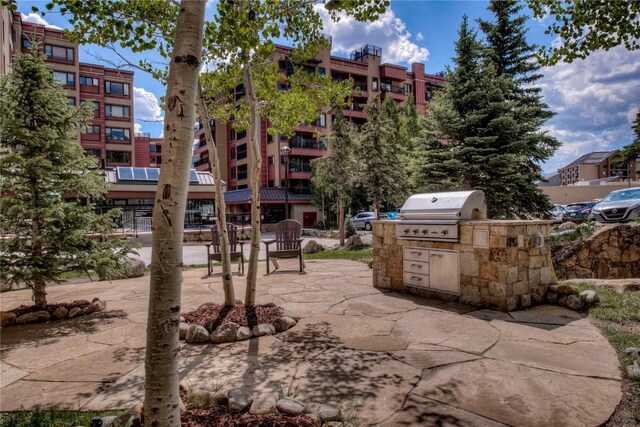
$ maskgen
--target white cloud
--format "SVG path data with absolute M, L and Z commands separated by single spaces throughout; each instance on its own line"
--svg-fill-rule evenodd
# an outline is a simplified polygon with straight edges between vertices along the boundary
M 320 14 L 324 27 L 324 32 L 332 35 L 332 48 L 334 52 L 348 55 L 365 44 L 371 44 L 382 48 L 383 61 L 391 63 L 414 62 L 425 62 L 429 56 L 429 51 L 425 48 L 419 46 L 411 41 L 412 34 L 407 31 L 405 23 L 395 16 L 394 12 L 390 8 L 374 22 L 358 22 L 352 17 L 341 13 L 339 22 L 333 22 L 322 4 L 317 4 L 313 7 Z
M 543 91 L 544 100 L 557 115 L 548 122 L 547 131 L 563 143 L 554 158 L 545 163 L 544 170 L 554 170 L 591 151 L 617 149 L 629 143 L 633 137 L 630 125 L 635 118 L 635 113 L 640 107 L 640 51 L 630 52 L 619 46 L 607 51 L 597 51 L 584 60 L 577 60 L 572 63 L 564 63 L 542 69 L 545 77 L 538 82 Z
M 423 36 L 422 32 L 418 32 L 416 35 L 416 40 L 418 40 L 419 41 L 424 39 L 424 34 Z
M 137 134 L 142 132 L 142 125 L 138 123 L 134 123 L 134 133 L 136 133 Z
M 159 105 L 157 97 L 151 92 L 147 91 L 143 88 L 134 87 L 134 108 L 136 119 L 147 121 L 159 121 L 163 120 L 163 112 Z
M 21 17 L 22 21 L 36 24 L 43 25 L 50 28 L 61 30 L 61 28 L 57 26 L 49 24 L 43 17 L 38 14 L 34 12 L 32 12 L 27 15 L 21 13 Z

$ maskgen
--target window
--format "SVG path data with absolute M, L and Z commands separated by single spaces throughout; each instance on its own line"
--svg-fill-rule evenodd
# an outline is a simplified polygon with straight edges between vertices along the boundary
M 267 134 L 267 143 L 272 143 L 274 140 L 273 135 L 269 134 Z
M 247 157 L 247 146 L 248 145 L 244 144 L 240 146 L 239 146 L 237 150 L 237 159 L 239 160 L 243 159 Z
M 275 164 L 275 156 L 269 156 L 268 159 L 268 165 L 272 166 L 273 165 Z
M 275 181 L 273 180 L 269 180 L 268 183 L 268 187 L 272 187 L 271 188 L 275 187 Z
M 287 141 L 288 139 L 287 135 L 283 134 L 280 134 L 280 138 L 279 136 L 280 141 Z
M 68 104 L 72 106 L 75 106 L 76 104 L 76 99 L 73 97 L 68 97 Z
M 109 163 L 117 163 L 130 164 L 130 154 L 129 152 L 117 151 L 107 151 L 106 154 L 106 161 Z
M 246 130 L 242 130 L 242 131 L 237 132 L 236 139 L 240 140 L 241 139 L 245 138 L 247 134 L 247 132 Z
M 433 98 L 433 92 L 431 90 L 427 90 L 425 94 L 425 100 L 427 100 L 427 101 Z
M 98 158 L 102 157 L 101 156 L 101 150 L 99 149 L 87 149 L 85 150 L 86 154 L 94 156 Z
M 105 81 L 105 93 L 113 95 L 120 95 L 129 96 L 129 84 L 125 83 L 113 82 Z
M 412 85 L 409 83 L 405 83 L 404 86 L 404 93 L 407 94 L 411 94 L 412 92 Z
M 130 129 L 107 127 L 106 128 L 106 140 L 128 141 L 130 138 Z
M 237 176 L 238 180 L 248 179 L 247 178 L 248 174 L 248 169 L 246 164 L 244 165 L 242 165 L 238 166 Z
M 326 127 L 326 115 L 325 113 L 321 113 L 319 117 L 314 123 L 315 126 L 324 127 Z
M 372 90 L 377 92 L 378 90 L 378 80 L 377 78 L 373 78 L 372 83 Z
M 52 59 L 68 61 L 74 61 L 74 49 L 72 48 L 63 47 L 50 45 L 45 45 L 45 53 L 48 58 Z
M 86 134 L 99 134 L 100 132 L 100 127 L 96 125 L 87 125 L 84 132 Z
M 79 81 L 80 85 L 89 86 L 96 86 L 96 88 L 99 84 L 99 80 L 96 78 L 89 77 L 83 76 L 79 76 Z
M 130 106 L 123 106 L 107 104 L 105 106 L 106 115 L 107 117 L 128 118 L 130 117 Z
M 30 40 L 26 39 L 22 39 L 22 47 L 25 48 L 29 48 L 31 43 Z
M 92 101 L 93 105 L 94 114 L 95 116 L 99 116 L 100 112 L 100 106 L 99 102 L 95 101 Z
M 318 67 L 318 71 L 319 75 L 325 75 L 326 73 L 326 71 L 324 67 Z
M 63 86 L 74 86 L 75 84 L 75 77 L 73 73 L 54 71 L 53 74 L 55 79 L 60 82 Z

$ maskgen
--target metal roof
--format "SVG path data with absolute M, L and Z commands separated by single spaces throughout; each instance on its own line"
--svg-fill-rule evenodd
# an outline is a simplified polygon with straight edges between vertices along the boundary
M 229 204 L 238 203 L 249 203 L 251 198 L 251 189 L 247 188 L 247 189 L 228 191 L 224 193 L 225 203 Z M 263 202 L 285 202 L 285 190 L 282 188 L 269 188 L 260 188 L 260 200 Z M 294 194 L 290 192 L 288 194 L 288 200 L 291 202 L 307 202 L 311 200 L 311 195 L 306 195 Z
M 620 150 L 614 150 L 612 151 L 605 151 L 593 152 L 586 154 L 582 156 L 565 166 L 559 169 L 562 169 L 582 164 L 599 164 L 604 160 L 617 154 Z

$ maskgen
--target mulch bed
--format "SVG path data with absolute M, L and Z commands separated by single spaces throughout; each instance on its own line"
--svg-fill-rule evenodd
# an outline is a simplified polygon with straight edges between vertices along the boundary
M 194 311 L 182 314 L 188 324 L 196 324 L 205 327 L 210 333 L 222 324 L 234 322 L 240 326 L 252 327 L 258 324 L 271 324 L 272 321 L 282 316 L 284 312 L 283 308 L 272 306 L 246 306 L 243 304 L 237 304 L 233 306 L 227 306 L 219 304 L 207 304 Z
M 90 304 L 90 302 L 86 300 L 76 300 L 70 303 L 47 304 L 46 307 L 41 307 L 33 305 L 25 306 L 27 305 L 21 305 L 18 307 L 8 311 L 15 313 L 17 317 L 19 317 L 24 314 L 41 311 L 48 311 L 51 315 L 58 307 L 64 307 L 68 310 L 74 307 L 84 308 Z
M 182 427 L 320 427 L 320 423 L 317 419 L 307 416 L 285 416 L 273 414 L 265 415 L 238 414 L 229 412 L 225 407 L 217 407 L 210 409 L 191 409 L 183 412 L 181 416 L 181 423 Z

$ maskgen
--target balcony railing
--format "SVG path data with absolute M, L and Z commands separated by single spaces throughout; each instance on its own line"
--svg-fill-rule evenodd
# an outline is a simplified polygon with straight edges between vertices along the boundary
M 326 150 L 325 145 L 323 141 L 318 140 L 311 138 L 304 138 L 299 136 L 295 136 L 289 140 L 289 147 L 293 149 L 298 148 L 309 149 L 322 150 Z
M 197 167 L 202 165 L 210 163 L 208 158 L 203 158 L 205 159 L 201 159 L 194 162 L 194 167 Z
M 302 166 L 298 165 L 292 164 L 290 168 L 290 172 L 311 172 L 312 170 L 312 168 L 310 164 L 303 164 Z
M 381 85 L 381 91 L 384 92 L 388 92 L 402 94 L 407 94 L 407 92 L 403 86 L 399 86 L 383 83 Z
M 367 82 L 355 81 L 354 82 L 354 88 L 363 91 L 367 91 Z

